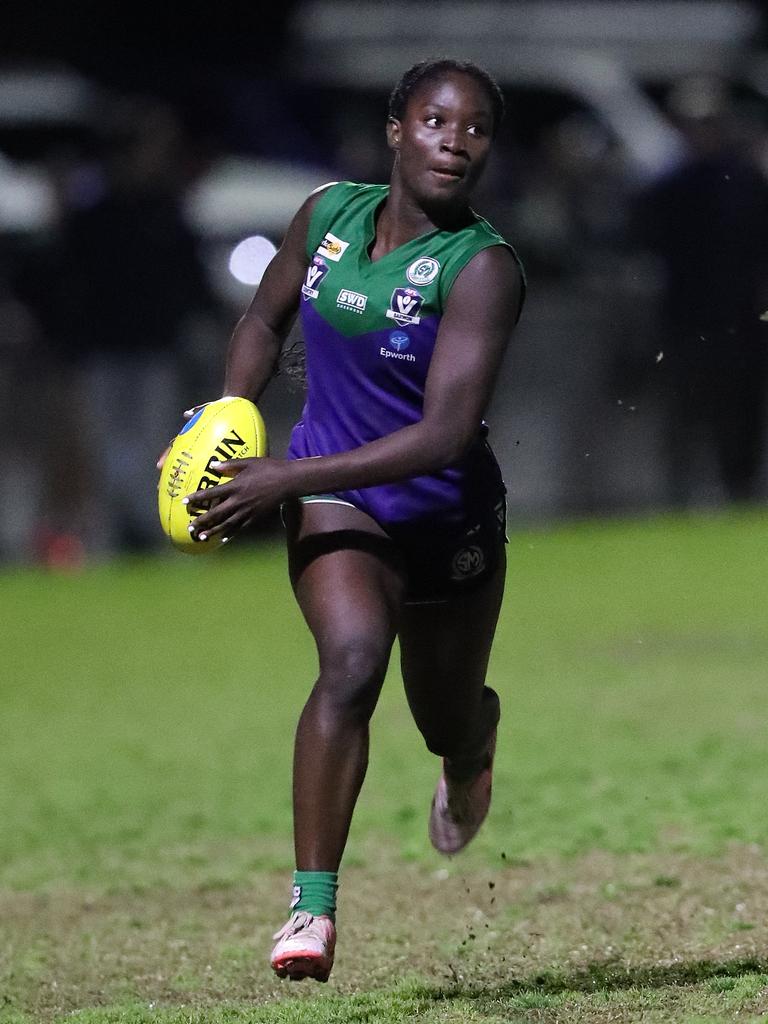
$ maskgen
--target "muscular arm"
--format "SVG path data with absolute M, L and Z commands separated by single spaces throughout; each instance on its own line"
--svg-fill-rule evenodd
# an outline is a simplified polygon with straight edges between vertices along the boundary
M 423 415 L 421 421 L 345 453 L 308 460 L 297 460 L 288 465 L 287 497 L 370 486 L 435 472 L 457 461 L 476 438 L 482 416 L 490 400 L 499 365 L 511 333 L 520 302 L 522 282 L 519 269 L 509 250 L 496 246 L 479 252 L 456 278 L 446 303 L 426 384 Z
M 301 286 L 308 262 L 306 254 L 306 243 L 310 219 L 317 201 L 328 185 L 314 191 L 307 199 L 294 217 L 281 246 L 266 269 L 259 287 L 250 305 L 235 327 L 228 349 L 223 396 L 246 397 L 256 402 L 275 373 L 283 342 L 289 331 L 297 310 Z M 157 460 L 157 468 L 161 470 L 170 449 L 169 445 Z M 188 419 L 199 406 L 186 411 L 185 415 Z
M 510 252 L 502 247 L 491 247 L 478 253 L 457 277 L 446 303 L 426 383 L 422 420 L 348 452 L 318 458 L 287 461 L 264 459 L 227 463 L 225 473 L 236 478 L 216 488 L 217 506 L 197 519 L 196 532 L 209 533 L 235 530 L 287 498 L 378 485 L 434 472 L 456 462 L 475 440 L 484 410 L 488 405 L 500 363 L 519 310 L 522 292 L 521 272 Z M 201 492 L 189 498 L 195 504 L 210 502 L 211 493 Z
M 268 266 L 257 291 L 247 310 L 235 327 L 228 351 L 223 395 L 246 397 L 256 402 L 275 372 L 283 342 L 289 331 L 298 307 L 301 287 L 307 267 L 306 244 L 308 228 L 312 212 L 323 190 L 318 190 L 310 195 L 294 217 L 281 246 Z

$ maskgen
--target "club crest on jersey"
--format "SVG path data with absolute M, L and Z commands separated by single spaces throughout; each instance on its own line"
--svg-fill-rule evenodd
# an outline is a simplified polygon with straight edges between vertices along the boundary
M 420 257 L 408 266 L 406 273 L 407 279 L 413 284 L 417 286 L 424 286 L 429 284 L 436 279 L 440 270 L 440 264 L 436 259 L 429 257 Z
M 420 318 L 419 313 L 423 304 L 423 298 L 417 290 L 410 288 L 396 288 L 391 295 L 390 307 L 386 312 L 387 317 L 394 320 L 400 326 L 419 324 Z
M 326 232 L 325 236 L 317 250 L 317 254 L 335 262 L 339 261 L 350 243 L 342 240 L 337 237 L 330 232 Z
M 363 313 L 367 304 L 367 296 L 348 289 L 341 289 L 337 297 L 337 307 L 347 309 L 359 314 Z
M 304 284 L 302 285 L 301 292 L 305 299 L 314 298 L 318 298 L 318 290 L 319 286 L 329 269 L 326 263 L 315 254 L 309 264 Z

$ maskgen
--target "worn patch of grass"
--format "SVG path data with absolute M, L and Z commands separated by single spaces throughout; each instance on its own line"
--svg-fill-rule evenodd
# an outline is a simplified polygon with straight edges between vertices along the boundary
M 380 854 L 377 866 L 346 871 L 339 917 L 340 947 L 329 988 L 276 982 L 266 967 L 271 932 L 284 913 L 283 877 L 255 872 L 250 887 L 215 890 L 155 890 L 90 894 L 78 890 L 37 893 L 6 893 L 0 901 L 2 945 L 0 985 L 6 1016 L 29 1014 L 27 1020 L 58 1020 L 81 1007 L 91 1006 L 87 1020 L 169 1020 L 262 1020 L 266 1021 L 399 1020 L 401 1010 L 420 1020 L 553 1020 L 597 1020 L 610 1009 L 618 1020 L 632 1020 L 640 1009 L 652 1019 L 681 1021 L 683 1013 L 768 1013 L 768 872 L 761 852 L 740 847 L 717 859 L 654 854 L 616 855 L 595 852 L 575 859 L 555 858 L 525 865 L 499 864 L 468 872 L 456 861 L 434 870 Z M 658 885 L 659 876 L 680 879 L 677 886 Z M 749 932 L 733 927 L 737 922 L 750 922 Z

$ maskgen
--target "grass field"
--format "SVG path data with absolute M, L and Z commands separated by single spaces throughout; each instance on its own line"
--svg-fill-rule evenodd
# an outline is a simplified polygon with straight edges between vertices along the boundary
M 269 544 L 224 552 L 220 558 L 129 561 L 68 576 L 14 571 L 0 576 L 4 634 L 0 691 L 0 1022 L 71 1021 L 81 1024 L 308 1022 L 721 1021 L 764 1019 L 768 1011 L 768 896 L 765 691 L 768 674 L 768 602 L 766 598 L 767 514 L 745 513 L 579 525 L 513 534 L 507 594 L 490 674 L 504 706 L 492 816 L 474 845 L 459 858 L 441 859 L 428 844 L 425 821 L 439 766 L 419 743 L 393 667 L 372 729 L 372 762 L 353 827 L 342 877 L 337 963 L 329 986 L 279 984 L 266 966 L 271 933 L 285 919 L 292 862 L 290 795 L 291 740 L 296 717 L 314 674 L 314 651 L 285 581 L 282 549 Z

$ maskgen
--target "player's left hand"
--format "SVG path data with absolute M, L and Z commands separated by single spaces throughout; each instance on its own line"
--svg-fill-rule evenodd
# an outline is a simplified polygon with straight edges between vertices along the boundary
M 275 510 L 288 496 L 286 490 L 287 477 L 285 461 L 267 457 L 211 462 L 211 469 L 230 479 L 214 487 L 196 491 L 187 496 L 185 503 L 196 508 L 203 508 L 207 510 L 195 519 L 189 530 L 196 540 L 203 541 L 216 534 L 223 534 L 226 541 L 237 531 Z

